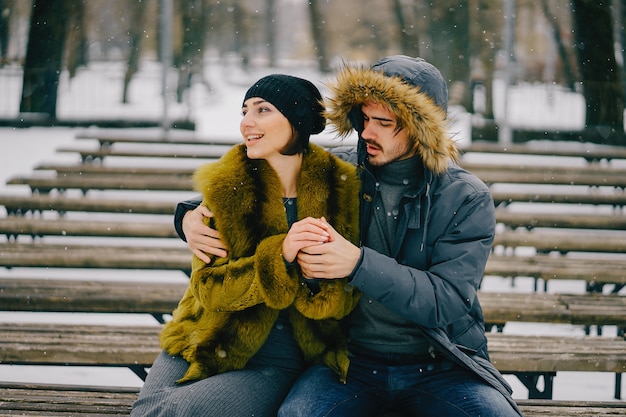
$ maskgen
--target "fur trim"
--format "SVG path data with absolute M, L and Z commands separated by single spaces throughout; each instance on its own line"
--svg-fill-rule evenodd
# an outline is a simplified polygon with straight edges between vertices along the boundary
M 195 188 L 204 195 L 203 203 L 214 211 L 214 223 L 230 250 L 227 258 L 216 258 L 208 265 L 194 256 L 189 287 L 161 334 L 161 347 L 171 355 L 180 355 L 191 364 L 180 382 L 192 381 L 233 369 L 241 369 L 262 346 L 281 310 L 288 309 L 298 341 L 305 357 L 312 361 L 322 361 L 342 373 L 344 380 L 348 362 L 345 342 L 334 340 L 342 338 L 337 320 L 347 314 L 356 304 L 359 294 L 343 279 L 324 284 L 319 297 L 304 293 L 296 268 L 288 268 L 281 256 L 282 242 L 288 230 L 279 181 L 276 173 L 265 160 L 248 160 L 244 144 L 230 150 L 219 160 L 198 169 L 194 175 Z M 358 242 L 358 203 L 359 181 L 354 165 L 341 160 L 318 146 L 309 144 L 298 180 L 298 218 L 323 216 L 342 234 L 354 243 Z M 314 322 L 309 316 L 321 319 Z
M 425 94 L 420 92 L 418 87 L 407 84 L 401 78 L 388 76 L 381 72 L 361 66 L 346 66 L 339 71 L 335 81 L 328 85 L 331 97 L 325 99 L 326 117 L 339 135 L 344 137 L 358 127 L 353 125 L 354 110 L 369 101 L 385 105 L 401 122 L 409 137 L 414 140 L 417 151 L 427 168 L 438 174 L 446 170 L 449 163 L 458 161 L 459 153 L 457 146 L 447 131 L 446 113 Z

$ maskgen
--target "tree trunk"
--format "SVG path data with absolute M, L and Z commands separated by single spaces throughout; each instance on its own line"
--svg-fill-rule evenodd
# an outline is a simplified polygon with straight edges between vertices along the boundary
M 11 0 L 0 0 L 0 66 L 1 66 L 8 62 L 8 50 L 10 35 L 9 24 L 10 26 L 11 6 Z
M 447 80 L 450 88 L 450 104 L 463 104 L 466 108 L 470 108 L 469 81 L 470 77 L 469 50 L 469 5 L 465 2 L 454 0 L 441 0 L 431 9 L 431 36 L 433 43 L 433 64 L 438 67 Z
M 315 47 L 315 53 L 318 63 L 320 72 L 327 73 L 331 71 L 327 53 L 327 47 L 326 36 L 323 22 L 324 20 L 320 2 L 317 0 L 309 0 L 308 3 L 313 40 Z
M 56 119 L 56 110 L 57 92 L 62 65 L 63 54 L 67 29 L 66 24 L 69 4 L 72 0 L 34 0 L 29 33 L 28 43 L 24 67 L 23 84 L 20 108 L 20 113 L 40 113 L 52 119 Z
M 554 15 L 550 11 L 547 0 L 542 0 L 541 3 L 544 15 L 551 29 L 561 62 L 563 66 L 563 71 L 567 87 L 572 91 L 575 91 L 575 79 L 574 72 L 571 65 L 569 56 L 566 49 L 561 36 L 560 27 Z
M 122 99 L 123 104 L 129 103 L 128 98 L 128 93 L 130 82 L 135 73 L 138 71 L 139 61 L 142 49 L 141 42 L 144 35 L 145 23 L 145 13 L 147 1 L 137 0 L 130 11 L 130 23 L 128 28 L 129 42 L 130 49 L 124 79 Z
M 613 24 L 611 16 L 611 3 L 604 0 L 573 0 L 573 16 L 578 58 L 583 84 L 586 107 L 586 128 L 597 129 L 600 136 L 599 141 L 603 143 L 610 143 L 616 140 L 622 140 L 624 131 L 623 124 L 623 106 L 621 81 L 615 58 L 613 35 Z
M 406 18 L 406 13 L 401 0 L 393 0 L 392 5 L 393 13 L 400 33 L 401 47 L 402 53 L 409 56 L 419 56 L 419 38 L 417 32 L 416 19 Z M 411 22 L 407 25 L 407 21 Z
M 87 65 L 87 51 L 88 45 L 85 20 L 85 8 L 86 6 L 84 1 L 76 1 L 69 10 L 70 14 L 66 16 L 68 24 L 68 31 L 66 44 L 67 56 L 67 67 L 70 79 L 74 77 L 78 68 Z
M 275 0 L 267 0 L 266 8 L 267 10 L 267 37 L 268 59 L 268 63 L 269 67 L 274 67 L 277 62 L 277 31 L 276 29 L 278 24 L 277 19 Z

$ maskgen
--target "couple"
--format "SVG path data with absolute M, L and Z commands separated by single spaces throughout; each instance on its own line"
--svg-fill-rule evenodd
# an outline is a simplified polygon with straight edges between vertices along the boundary
M 344 66 L 330 86 L 330 97 L 323 101 L 317 87 L 304 79 L 276 74 L 265 77 L 250 87 L 244 98 L 240 129 L 244 142 L 226 153 L 219 161 L 199 168 L 194 175 L 196 189 L 203 194 L 202 202 L 182 202 L 177 209 L 175 225 L 194 253 L 190 286 L 161 335 L 162 354 L 155 361 L 133 410 L 132 416 L 378 416 L 390 409 L 402 416 L 521 416 L 510 394 L 510 387 L 489 361 L 483 318 L 477 292 L 494 237 L 495 219 L 492 197 L 481 181 L 455 164 L 459 152 L 446 130 L 447 85 L 437 69 L 420 58 L 390 56 L 370 67 Z M 359 136 L 357 149 L 340 147 L 329 153 L 308 142 L 310 135 L 322 132 L 327 118 L 342 137 L 355 130 Z

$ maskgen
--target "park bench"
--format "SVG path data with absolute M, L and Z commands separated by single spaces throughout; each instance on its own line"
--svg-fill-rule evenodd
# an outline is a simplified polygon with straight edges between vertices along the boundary
M 33 268 L 87 268 L 173 270 L 189 273 L 191 255 L 180 241 L 170 239 L 167 245 L 154 246 L 86 245 L 75 244 L 71 245 L 10 242 L 0 245 L 0 264 L 6 268 L 26 267 Z M 626 259 L 581 258 L 566 256 L 555 256 L 540 254 L 529 256 L 516 256 L 492 254 L 486 264 L 485 275 L 505 277 L 527 277 L 545 280 L 581 280 L 586 282 L 590 290 L 609 284 L 622 285 L 626 284 Z
M 598 213 L 588 214 L 572 214 L 533 212 L 512 211 L 504 209 L 498 209 L 496 212 L 496 219 L 498 223 L 504 224 L 507 228 L 512 229 L 520 228 L 529 230 L 535 228 L 591 229 L 616 230 L 626 230 L 626 216 L 619 214 L 602 214 Z
M 108 326 L 9 323 L 0 325 L 0 363 L 25 364 L 58 364 L 127 367 L 141 377 L 145 377 L 145 368 L 149 367 L 158 351 L 158 326 Z M 151 314 L 160 323 L 174 309 L 185 290 L 187 283 L 133 282 L 20 278 L 0 279 L 0 304 L 5 311 L 115 313 Z M 501 337 L 489 334 L 492 358 L 502 372 L 515 374 L 529 389 L 531 397 L 551 397 L 553 377 L 558 370 L 603 371 L 623 370 L 622 362 L 626 363 L 626 347 L 621 344 L 609 345 L 621 338 L 566 338 L 570 350 L 564 350 L 560 337 L 532 337 L 508 335 Z M 617 324 L 621 330 L 626 324 L 623 312 L 626 305 L 626 298 L 617 295 L 583 294 L 525 294 L 480 292 L 480 297 L 487 324 L 501 328 L 509 321 L 572 323 L 590 325 Z M 536 389 L 538 377 L 544 377 L 544 390 Z M 546 362 L 540 365 L 532 361 L 537 357 L 543 357 Z M 625 356 L 624 361 L 614 355 L 619 348 Z M 584 355 L 594 355 L 593 366 L 587 363 L 590 357 Z M 616 384 L 616 397 L 621 391 L 620 385 Z M 108 349 L 106 344 L 112 344 L 116 348 Z
M 568 143 L 568 146 L 559 146 L 548 141 L 543 141 L 539 143 L 513 144 L 505 145 L 479 141 L 474 141 L 465 151 L 465 153 L 491 153 L 513 155 L 511 154 L 538 156 L 573 157 L 581 158 L 589 162 L 596 162 L 604 160 L 609 161 L 616 159 L 626 159 L 626 148 L 615 146 L 591 144 L 582 144 Z
M 171 218 L 158 222 L 154 220 L 148 221 L 102 221 L 30 218 L 21 216 L 13 216 L 0 219 L 0 233 L 15 239 L 20 235 L 26 235 L 34 238 L 45 236 L 83 236 L 116 237 L 157 238 L 178 238 L 173 225 Z
M 84 195 L 91 190 L 128 190 L 135 191 L 139 190 L 162 191 L 189 191 L 193 189 L 193 185 L 190 177 L 174 176 L 169 175 L 153 176 L 125 174 L 113 175 L 67 174 L 67 175 L 52 177 L 31 177 L 17 176 L 12 178 L 7 181 L 7 185 L 28 185 L 32 192 L 37 192 L 41 194 L 49 194 L 53 189 L 62 193 L 69 189 L 80 189 Z
M 160 326 L 102 325 L 30 323 L 0 323 L 0 364 L 25 365 L 107 366 L 128 368 L 141 378 L 145 380 L 146 371 L 160 352 L 159 339 Z M 587 372 L 610 372 L 618 375 L 626 370 L 626 342 L 623 337 L 588 336 L 576 337 L 519 335 L 498 333 L 488 333 L 490 356 L 493 363 L 501 372 L 516 375 L 529 390 L 529 398 L 552 398 L 553 379 L 557 372 L 568 371 Z M 616 398 L 620 395 L 621 385 L 616 384 Z M 545 386 L 541 390 L 537 384 L 542 377 Z
M 0 245 L 0 265 L 6 268 L 93 268 L 143 270 L 177 270 L 189 274 L 191 263 L 191 255 L 188 249 L 181 242 L 175 241 L 180 245 L 156 246 L 73 245 L 28 243 L 30 244 L 12 243 Z
M 516 320 L 601 326 L 611 324 L 618 326 L 619 338 L 592 337 L 569 341 L 568 346 L 564 348 L 559 338 L 529 337 L 525 342 L 513 335 L 490 333 L 489 337 L 494 359 L 503 372 L 516 374 L 528 389 L 531 397 L 551 398 L 553 378 L 558 370 L 599 370 L 616 373 L 615 398 L 619 397 L 621 389 L 620 373 L 625 371 L 623 357 L 613 356 L 623 344 L 623 298 L 615 294 L 582 294 L 565 298 L 565 294 L 495 294 L 481 292 L 485 316 L 488 323 L 500 330 L 505 322 Z M 156 269 L 189 271 L 191 256 L 179 241 L 177 247 L 170 242 L 164 247 L 151 247 L 115 245 L 105 246 L 42 244 L 36 242 L 27 245 L 11 241 L 0 247 L 0 263 L 6 267 L 60 268 Z M 56 170 L 56 182 L 38 183 L 39 188 L 30 187 L 43 193 L 56 189 L 78 188 L 84 192 L 90 189 L 121 189 L 162 190 L 172 187 L 176 190 L 190 191 L 190 168 L 143 167 L 127 168 L 83 163 L 67 170 L 41 166 L 42 170 Z M 578 259 L 570 257 L 540 254 L 528 257 L 493 254 L 489 261 L 486 274 L 501 276 L 529 276 L 541 279 L 581 279 L 593 284 L 611 282 L 622 286 L 626 280 L 626 260 Z M 145 284 L 135 289 L 134 282 L 120 288 L 120 293 L 125 291 L 127 296 L 120 294 L 109 299 L 105 296 L 108 290 L 101 286 L 92 288 L 74 283 L 75 290 L 58 282 L 51 282 L 57 288 L 47 286 L 42 282 L 28 282 L 36 287 L 18 288 L 14 291 L 6 290 L 16 296 L 14 303 L 19 304 L 19 291 L 32 292 L 25 311 L 43 311 L 61 307 L 54 307 L 55 300 L 64 293 L 73 294 L 73 299 L 64 294 L 66 310 L 75 305 L 74 311 L 89 310 L 88 301 L 83 301 L 82 308 L 78 301 L 93 298 L 93 309 L 112 312 L 141 313 L 142 308 L 163 323 L 164 310 L 169 311 L 179 297 L 170 292 L 168 301 L 156 294 L 154 301 L 146 300 L 146 304 L 162 302 L 161 307 L 147 305 L 128 312 L 133 297 L 152 297 L 151 288 Z M 500 213 L 506 212 L 507 219 L 521 228 L 560 227 L 546 224 L 550 222 L 561 224 L 566 228 L 573 217 L 567 215 L 556 221 L 553 216 L 525 226 L 519 222 L 521 214 L 501 209 L 512 202 L 564 202 L 572 204 L 602 204 L 622 206 L 626 200 L 622 193 L 563 193 L 557 197 L 549 194 L 503 192 L 496 188 L 493 194 Z M 98 206 L 105 199 L 73 198 L 63 196 L 51 197 L 39 194 L 7 208 L 8 213 L 25 213 L 47 204 L 47 210 L 61 209 L 100 212 L 137 213 L 164 210 L 167 203 L 170 211 L 157 213 L 167 214 L 170 222 L 177 199 L 171 203 L 160 202 L 150 207 L 141 205 L 145 201 L 127 202 L 118 199 L 115 204 Z M 72 353 L 61 352 L 56 360 L 75 361 L 74 365 L 82 364 L 91 355 L 97 356 L 90 349 L 91 330 L 84 333 L 71 324 L 75 332 L 55 325 L 35 324 L 22 330 L 45 335 L 39 350 L 46 349 L 45 340 L 55 336 L 54 332 L 67 330 L 74 346 L 87 351 L 84 355 L 76 350 Z M 127 366 L 142 377 L 152 360 L 141 345 L 141 333 L 135 340 L 139 345 L 129 344 L 128 357 L 121 356 L 115 364 L 92 362 L 101 366 Z M 109 236 L 120 233 L 127 237 L 138 234 L 160 233 L 140 226 L 140 230 L 119 232 L 103 230 L 101 224 L 89 225 L 68 221 L 64 235 L 84 236 L 91 227 L 92 235 Z M 37 221 L 31 226 L 19 225 L 5 227 L 21 234 L 55 234 L 62 233 L 63 225 L 52 226 L 53 222 Z M 506 231 L 499 240 L 503 247 L 532 246 L 526 233 Z M 157 157 L 178 158 L 212 158 L 207 151 L 212 146 L 201 146 L 204 155 L 192 150 L 156 154 L 146 147 L 147 153 Z M 141 156 L 119 146 L 103 142 L 99 150 L 103 156 Z M 133 337 L 134 325 L 118 331 L 118 326 L 108 326 L 105 330 L 118 341 Z M 32 363 L 40 360 L 47 364 L 48 357 L 37 356 L 35 347 L 27 351 L 30 357 L 13 357 L 14 363 Z M 533 234 L 533 239 L 547 251 L 553 251 L 554 245 L 542 241 L 539 234 Z M 485 175 L 493 175 L 496 180 L 501 180 L 496 169 L 484 168 Z M 98 155 L 80 154 L 83 161 L 99 159 Z M 607 242 L 589 240 L 586 248 L 603 245 Z M 601 222 L 610 222 L 620 216 L 612 215 L 602 217 Z M 602 174 L 590 170 L 585 174 L 600 179 Z M 580 355 L 565 350 L 570 347 L 580 349 Z M 540 365 L 534 363 L 537 357 L 545 359 Z M 109 226 L 116 230 L 118 222 L 110 222 Z M 539 378 L 544 380 L 544 389 L 539 388 Z M 567 250 L 580 250 L 568 243 Z M 568 175 L 564 169 L 553 174 Z M 159 326 L 147 326 L 157 333 Z M 83 338 L 87 341 L 85 345 L 77 345 Z M 539 182 L 541 172 L 533 174 Z M 137 355 L 133 363 L 128 365 L 133 355 Z M 28 346 L 39 343 L 30 339 Z M 149 178 L 159 183 L 154 187 Z M 106 177 L 115 179 L 107 184 Z M 42 177 L 36 180 L 52 180 Z M 173 231 L 168 223 L 169 234 Z M 595 357 L 589 352 L 596 350 Z M 544 182 L 551 178 L 544 176 Z
M 602 186 L 622 188 L 626 187 L 626 170 L 607 169 L 603 171 L 593 168 L 584 168 L 576 169 L 572 168 L 558 169 L 539 167 L 520 167 L 490 166 L 486 164 L 464 164 L 464 166 L 488 184 L 500 183 L 523 184 L 586 185 L 584 186 L 598 187 Z M 83 163 L 74 165 L 45 163 L 37 166 L 35 170 L 44 171 L 55 171 L 59 176 L 64 175 L 88 174 L 117 175 L 157 175 L 191 177 L 196 168 L 200 163 L 192 165 L 186 164 L 180 167 L 144 166 L 139 167 L 129 166 L 111 166 L 99 164 Z
M 0 415 L 49 416 L 81 416 L 86 417 L 105 416 L 128 416 L 133 403 L 137 397 L 139 389 L 134 387 L 87 386 L 52 384 L 16 384 L 0 382 L 0 389 L 3 394 L 0 400 Z M 591 417 L 600 417 L 622 415 L 626 412 L 626 403 L 620 402 L 578 401 L 562 401 L 533 399 L 529 400 L 521 399 L 516 401 L 526 417 Z
M 167 201 L 152 199 L 127 199 L 72 197 L 61 195 L 30 194 L 32 195 L 0 195 L 0 205 L 4 206 L 8 215 L 40 214 L 44 212 L 54 212 L 62 216 L 67 212 L 89 212 L 163 215 L 172 216 L 175 211 L 177 200 Z
M 0 304 L 5 311 L 109 313 L 136 313 L 153 315 L 159 322 L 163 322 L 163 316 L 171 313 L 184 293 L 187 282 L 135 281 L 74 279 L 30 278 L 0 278 Z M 588 326 L 616 325 L 621 335 L 626 327 L 626 298 L 615 294 L 586 293 L 582 294 L 526 293 L 516 293 L 480 291 L 479 296 L 488 328 L 496 327 L 501 332 L 507 322 L 527 322 L 572 324 Z
M 67 174 L 62 176 L 52 177 L 38 177 L 16 176 L 7 181 L 7 185 L 28 185 L 33 192 L 44 194 L 50 193 L 53 189 L 63 192 L 69 189 L 79 189 L 85 194 L 90 190 L 122 190 L 185 191 L 192 191 L 192 182 L 190 177 L 167 175 L 154 176 L 146 175 L 118 174 L 105 175 L 97 174 Z M 493 190 L 491 193 L 497 206 L 505 206 L 515 202 L 532 203 L 604 205 L 615 207 L 623 207 L 626 203 L 626 193 L 585 193 L 574 191 L 566 192 L 516 191 Z

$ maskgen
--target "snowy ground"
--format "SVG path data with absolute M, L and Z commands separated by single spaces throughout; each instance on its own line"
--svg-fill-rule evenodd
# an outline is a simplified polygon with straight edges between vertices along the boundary
M 248 84 L 263 73 L 244 74 L 228 68 L 220 68 L 208 73 L 207 78 L 211 86 L 210 90 L 198 83 L 186 99 L 186 104 L 172 109 L 172 114 L 190 114 L 197 124 L 197 137 L 238 137 L 238 125 L 241 100 Z M 4 185 L 9 178 L 19 174 L 28 175 L 39 162 L 78 162 L 76 155 L 55 153 L 58 147 L 77 143 L 75 136 L 84 129 L 58 128 L 30 128 L 26 129 L 0 128 L 0 193 L 29 193 L 26 187 Z M 556 119 L 560 120 L 558 128 L 577 128 L 581 126 L 582 112 L 580 97 L 554 87 L 538 86 L 525 86 L 510 92 L 511 125 L 534 123 L 536 127 L 553 128 Z M 152 71 L 139 78 L 133 91 L 134 103 L 123 108 L 116 104 L 116 94 L 93 98 L 95 105 L 85 105 L 78 87 L 79 83 L 89 83 L 89 74 L 85 71 L 75 84 L 67 84 L 62 88 L 75 93 L 80 106 L 72 105 L 72 95 L 63 98 L 62 114 L 88 117 L 108 115 L 140 118 L 158 114 L 162 106 L 159 96 L 154 94 L 160 82 Z M 129 371 L 116 369 L 56 367 L 12 366 L 0 365 L 0 380 L 90 384 L 140 386 L 142 382 Z M 557 374 L 554 390 L 554 399 L 595 400 L 613 400 L 615 375 L 603 373 L 574 373 L 565 372 Z M 37 320 L 71 322 L 117 322 L 121 320 L 130 324 L 155 323 L 150 317 L 123 317 L 112 315 L 0 313 L 0 321 L 26 321 Z M 578 335 L 584 334 L 581 326 L 547 325 L 532 323 L 509 323 L 504 330 L 512 333 Z M 483 289 L 491 291 L 532 291 L 532 281 L 518 279 L 513 287 L 508 279 L 486 278 Z M 460 109 L 455 110 L 453 130 L 462 144 L 469 142 L 469 116 Z M 44 272 L 49 276 L 80 276 L 82 271 L 46 271 L 20 269 L 16 270 L 0 270 L 0 276 L 35 276 Z M 583 292 L 585 287 L 581 282 L 551 282 L 550 291 L 561 292 Z M 323 80 L 313 70 L 288 68 L 282 70 L 314 80 L 323 88 Z M 507 376 L 514 388 L 515 398 L 527 398 L 527 391 L 515 377 Z M 119 272 L 88 270 L 89 275 L 109 279 L 113 276 L 120 276 Z M 153 279 L 155 274 L 132 271 L 132 279 Z M 163 279 L 180 280 L 186 279 L 181 273 L 163 273 Z M 108 78 L 95 73 L 91 83 L 106 83 Z M 615 335 L 615 328 L 609 327 L 604 328 L 604 335 Z M 123 163 L 143 163 L 139 161 L 127 160 Z M 323 139 L 331 138 L 330 133 L 325 133 Z M 622 396 L 626 398 L 626 389 L 622 388 Z

